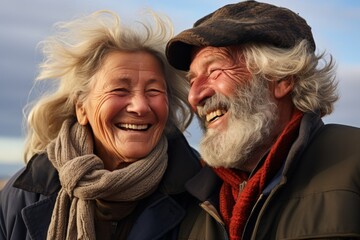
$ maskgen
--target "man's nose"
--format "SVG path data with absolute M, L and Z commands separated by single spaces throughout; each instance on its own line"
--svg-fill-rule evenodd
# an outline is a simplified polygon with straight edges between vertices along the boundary
M 127 106 L 127 111 L 132 113 L 136 113 L 139 116 L 141 116 L 145 114 L 150 111 L 150 108 L 149 103 L 147 98 L 144 94 L 140 93 L 134 93 L 131 98 L 129 103 Z
M 194 81 L 190 89 L 188 97 L 188 100 L 194 111 L 196 111 L 197 106 L 202 106 L 204 105 L 207 98 L 209 98 L 215 94 L 215 92 L 213 88 L 208 84 L 206 82 L 200 81 Z

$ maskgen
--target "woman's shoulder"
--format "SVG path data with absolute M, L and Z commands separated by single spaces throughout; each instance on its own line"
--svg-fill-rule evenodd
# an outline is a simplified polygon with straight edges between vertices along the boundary
M 22 185 L 29 175 L 42 173 L 28 165 L 20 170 L 9 179 L 2 190 L 0 192 L 0 239 L 10 234 L 13 239 L 25 239 L 26 231 L 25 223 L 32 225 L 34 224 L 34 216 L 40 223 L 38 224 L 46 224 L 47 222 L 42 220 L 51 218 L 52 208 L 57 194 L 47 195 L 42 194 L 42 188 L 38 189 L 39 185 L 46 183 L 33 184 L 33 181 Z M 32 187 L 34 191 L 29 190 L 28 186 Z M 32 169 L 30 174 L 28 169 Z
M 38 154 L 31 158 L 26 167 L 14 182 L 14 187 L 15 187 L 31 192 L 39 193 L 43 195 L 48 196 L 56 192 L 61 188 L 58 173 L 49 160 L 45 152 L 41 154 Z
M 18 204 L 20 209 L 22 207 L 38 201 L 42 195 L 44 196 L 48 196 L 56 192 L 60 189 L 60 185 L 57 172 L 51 164 L 44 153 L 40 155 L 36 155 L 30 160 L 26 166 L 21 169 L 9 179 L 3 188 L 0 193 L 0 204 L 1 208 L 6 207 L 7 204 L 11 204 L 12 209 Z
M 14 184 L 21 174 L 25 171 L 25 167 L 20 170 L 15 174 L 8 180 L 3 188 L 0 193 L 0 214 L 8 218 L 12 216 L 15 218 L 21 211 L 25 207 L 30 204 L 36 202 L 39 198 L 39 194 L 33 193 L 34 192 L 29 192 L 23 189 L 15 187 Z

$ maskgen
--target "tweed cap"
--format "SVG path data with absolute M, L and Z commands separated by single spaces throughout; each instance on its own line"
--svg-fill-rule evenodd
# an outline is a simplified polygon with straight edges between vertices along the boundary
M 169 41 L 166 48 L 166 53 L 169 63 L 174 67 L 181 70 L 188 70 L 191 62 L 191 51 L 194 46 L 200 47 L 209 46 L 220 47 L 248 43 L 267 43 L 282 48 L 290 48 L 303 39 L 308 39 L 312 51 L 315 51 L 316 46 L 312 35 L 311 28 L 303 18 L 289 9 L 255 1 L 245 1 L 239 3 L 226 5 L 210 14 L 196 21 L 193 27 L 183 31 Z

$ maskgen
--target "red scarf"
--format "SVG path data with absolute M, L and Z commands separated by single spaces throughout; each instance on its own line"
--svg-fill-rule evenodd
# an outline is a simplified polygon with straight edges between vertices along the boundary
M 239 170 L 222 168 L 214 168 L 214 170 L 219 177 L 224 181 L 220 191 L 220 212 L 226 225 L 231 240 L 240 240 L 247 220 L 255 203 L 267 184 L 276 174 L 282 165 L 290 149 L 298 134 L 300 123 L 303 113 L 298 111 L 293 114 L 292 118 L 270 150 L 268 155 L 260 169 L 249 179 L 245 187 L 239 197 L 239 185 L 248 179 L 248 174 Z

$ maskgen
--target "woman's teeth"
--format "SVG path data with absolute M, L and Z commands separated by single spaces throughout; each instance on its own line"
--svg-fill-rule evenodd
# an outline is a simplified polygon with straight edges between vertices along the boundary
M 138 125 L 134 124 L 120 124 L 120 128 L 126 130 L 147 130 L 149 126 L 148 124 L 142 124 Z

